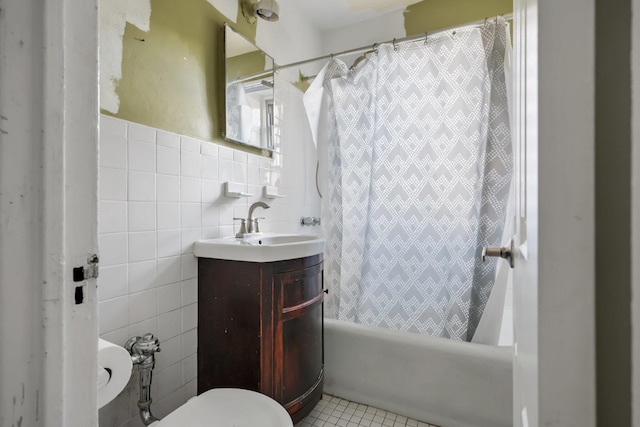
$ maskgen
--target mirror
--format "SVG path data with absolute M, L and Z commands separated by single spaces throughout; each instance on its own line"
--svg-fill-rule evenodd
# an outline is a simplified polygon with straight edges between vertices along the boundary
M 273 132 L 274 120 L 274 81 L 273 77 L 274 65 L 273 59 L 267 55 L 225 23 L 225 96 L 226 124 L 224 138 L 231 141 L 268 150 L 274 150 Z

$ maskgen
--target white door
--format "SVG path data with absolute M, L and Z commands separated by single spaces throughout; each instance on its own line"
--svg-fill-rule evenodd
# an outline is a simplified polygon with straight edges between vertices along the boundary
M 98 77 L 97 0 L 36 0 L 0 1 L 0 402 L 0 425 L 39 427 L 92 427 L 98 424 L 97 397 L 97 355 L 98 323 L 95 279 L 73 281 L 73 268 L 86 266 L 89 255 L 97 253 Z
M 514 0 L 514 114 L 513 127 L 516 163 L 516 217 L 514 293 L 514 427 L 572 427 L 595 426 L 595 415 L 594 248 L 594 25 L 594 0 Z

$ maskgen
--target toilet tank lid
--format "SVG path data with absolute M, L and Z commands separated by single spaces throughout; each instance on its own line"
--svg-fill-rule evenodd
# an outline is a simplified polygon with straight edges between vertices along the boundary
M 191 427 L 208 427 L 212 425 L 233 425 L 237 427 L 293 427 L 292 421 L 286 410 L 274 400 L 262 394 L 247 390 L 231 388 L 212 389 L 193 398 L 161 420 L 155 427 L 183 427 L 187 425 Z

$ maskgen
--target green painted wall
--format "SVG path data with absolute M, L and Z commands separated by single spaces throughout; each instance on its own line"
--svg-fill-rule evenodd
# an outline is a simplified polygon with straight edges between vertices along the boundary
M 151 0 L 150 32 L 144 32 L 127 23 L 123 40 L 122 77 L 116 90 L 120 100 L 120 107 L 117 114 L 103 113 L 131 121 L 204 140 L 214 141 L 223 145 L 231 145 L 220 137 L 222 132 L 224 99 L 217 94 L 221 91 L 224 73 L 223 48 L 223 28 L 226 18 L 205 0 Z M 255 41 L 256 24 L 249 25 L 239 10 L 238 24 L 232 24 L 235 29 L 249 39 Z M 248 147 L 247 151 L 257 151 Z
M 205 0 L 151 0 L 150 32 L 144 32 L 127 23 L 123 40 L 122 78 L 118 83 L 117 91 L 120 101 L 120 108 L 117 114 L 103 113 L 145 125 L 253 152 L 261 152 L 255 149 L 228 143 L 221 138 L 224 122 L 224 99 L 221 95 L 224 87 L 223 32 L 225 17 Z M 511 13 L 512 9 L 511 0 L 425 0 L 408 8 L 405 14 L 407 34 L 411 35 L 466 23 L 499 14 Z M 236 30 L 250 40 L 255 42 L 256 24 L 248 24 L 239 6 L 237 24 L 230 23 Z M 302 81 L 296 85 L 302 89 L 308 87 L 308 82 Z

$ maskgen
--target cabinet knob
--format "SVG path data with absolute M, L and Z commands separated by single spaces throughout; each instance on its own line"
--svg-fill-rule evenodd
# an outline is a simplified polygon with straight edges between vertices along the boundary
M 330 293 L 329 292 L 329 290 L 328 289 L 324 289 L 323 293 L 324 292 L 326 294 Z

